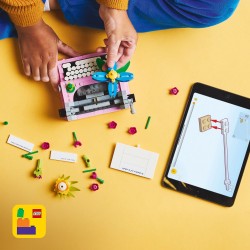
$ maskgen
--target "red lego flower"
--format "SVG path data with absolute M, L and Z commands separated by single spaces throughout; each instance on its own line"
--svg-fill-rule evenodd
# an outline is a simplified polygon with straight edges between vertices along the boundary
M 114 121 L 112 121 L 108 123 L 108 127 L 112 129 L 115 129 L 117 127 L 117 123 Z
M 137 134 L 137 130 L 136 127 L 130 127 L 128 131 L 129 134 L 134 135 L 136 132 Z

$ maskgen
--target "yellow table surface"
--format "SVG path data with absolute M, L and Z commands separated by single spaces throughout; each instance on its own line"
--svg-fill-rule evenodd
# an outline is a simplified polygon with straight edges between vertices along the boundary
M 138 46 L 129 71 L 134 73 L 135 79 L 129 83 L 131 92 L 136 94 L 136 114 L 132 116 L 128 110 L 70 122 L 65 121 L 58 117 L 58 110 L 61 106 L 59 95 L 54 93 L 49 84 L 37 83 L 25 77 L 22 73 L 22 67 L 16 40 L 10 39 L 0 41 L 1 109 L 0 120 L 9 122 L 8 126 L 0 125 L 0 170 L 1 190 L 0 201 L 1 249 L 70 249 L 93 250 L 100 249 L 111 250 L 140 249 L 146 250 L 177 249 L 201 249 L 205 250 L 218 249 L 250 249 L 250 161 L 248 161 L 234 207 L 227 208 L 163 188 L 161 182 L 180 119 L 191 85 L 198 81 L 245 96 L 250 97 L 249 73 L 250 65 L 250 17 L 249 12 L 250 4 L 249 0 L 242 0 L 235 14 L 227 21 L 217 26 L 204 29 L 176 29 L 140 34 Z M 152 180 L 115 170 L 109 168 L 116 142 L 120 142 L 130 145 L 139 145 L 144 149 L 156 152 L 160 154 L 154 177 Z M 15 239 L 12 234 L 12 207 L 18 204 L 43 204 L 47 210 L 47 233 L 43 239 Z M 90 53 L 100 46 L 105 35 L 103 31 L 69 26 L 60 14 L 45 13 L 45 19 L 55 30 L 62 40 L 83 53 Z M 82 190 L 76 193 L 76 198 L 62 199 L 55 197 L 52 185 L 61 174 L 70 175 L 72 180 L 80 181 L 76 186 Z M 6 143 L 9 133 L 34 143 L 39 152 L 32 161 L 22 158 L 23 151 Z M 84 153 L 90 158 L 99 175 L 105 182 L 96 193 L 87 189 L 92 182 L 88 175 L 80 173 L 85 168 L 81 157 Z M 49 150 L 41 151 L 40 146 L 43 141 L 49 141 L 53 150 L 78 153 L 78 163 L 71 163 L 49 160 Z M 38 158 L 42 160 L 43 180 L 37 180 L 31 176 Z M 83 146 L 77 149 L 72 146 L 72 131 L 75 131 L 79 140 L 83 142 Z M 177 96 L 168 95 L 168 90 L 176 85 L 180 91 Z M 107 129 L 107 123 L 113 120 L 119 124 L 115 130 Z M 132 136 L 127 133 L 129 126 L 136 126 L 139 132 Z M 145 131 L 144 126 L 149 115 L 152 117 L 149 128 Z

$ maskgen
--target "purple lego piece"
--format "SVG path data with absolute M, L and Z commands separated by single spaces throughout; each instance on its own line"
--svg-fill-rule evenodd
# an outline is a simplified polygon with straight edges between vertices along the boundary
M 36 235 L 36 227 L 34 226 L 30 226 L 32 227 L 17 227 L 17 235 Z

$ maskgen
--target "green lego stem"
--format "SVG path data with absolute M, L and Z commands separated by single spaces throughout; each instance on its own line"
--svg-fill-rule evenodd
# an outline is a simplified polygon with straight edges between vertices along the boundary
M 99 178 L 96 178 L 97 181 L 102 184 L 104 183 L 104 180 Z
M 27 155 L 23 155 L 21 156 L 27 159 L 32 160 L 33 158 L 33 156 Z
M 37 166 L 35 167 L 40 168 L 40 164 L 41 162 L 39 158 L 37 161 Z
M 145 128 L 146 130 L 148 128 L 151 118 L 151 116 L 149 116 L 146 123 Z
M 73 133 L 73 137 L 76 142 L 77 140 L 76 133 L 74 131 Z
M 26 154 L 24 155 L 27 156 L 38 153 L 38 151 L 32 151 L 34 152 L 30 152 Z
M 84 173 L 89 172 L 93 172 L 97 170 L 95 169 L 90 169 L 82 171 Z

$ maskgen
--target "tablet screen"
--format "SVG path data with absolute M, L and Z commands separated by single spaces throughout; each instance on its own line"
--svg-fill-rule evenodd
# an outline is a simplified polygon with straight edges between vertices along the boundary
M 249 109 L 238 106 L 203 95 L 198 93 L 194 93 L 186 117 L 170 166 L 167 177 L 171 179 L 223 195 L 229 197 L 233 196 L 240 173 L 248 148 L 250 137 L 250 113 Z

